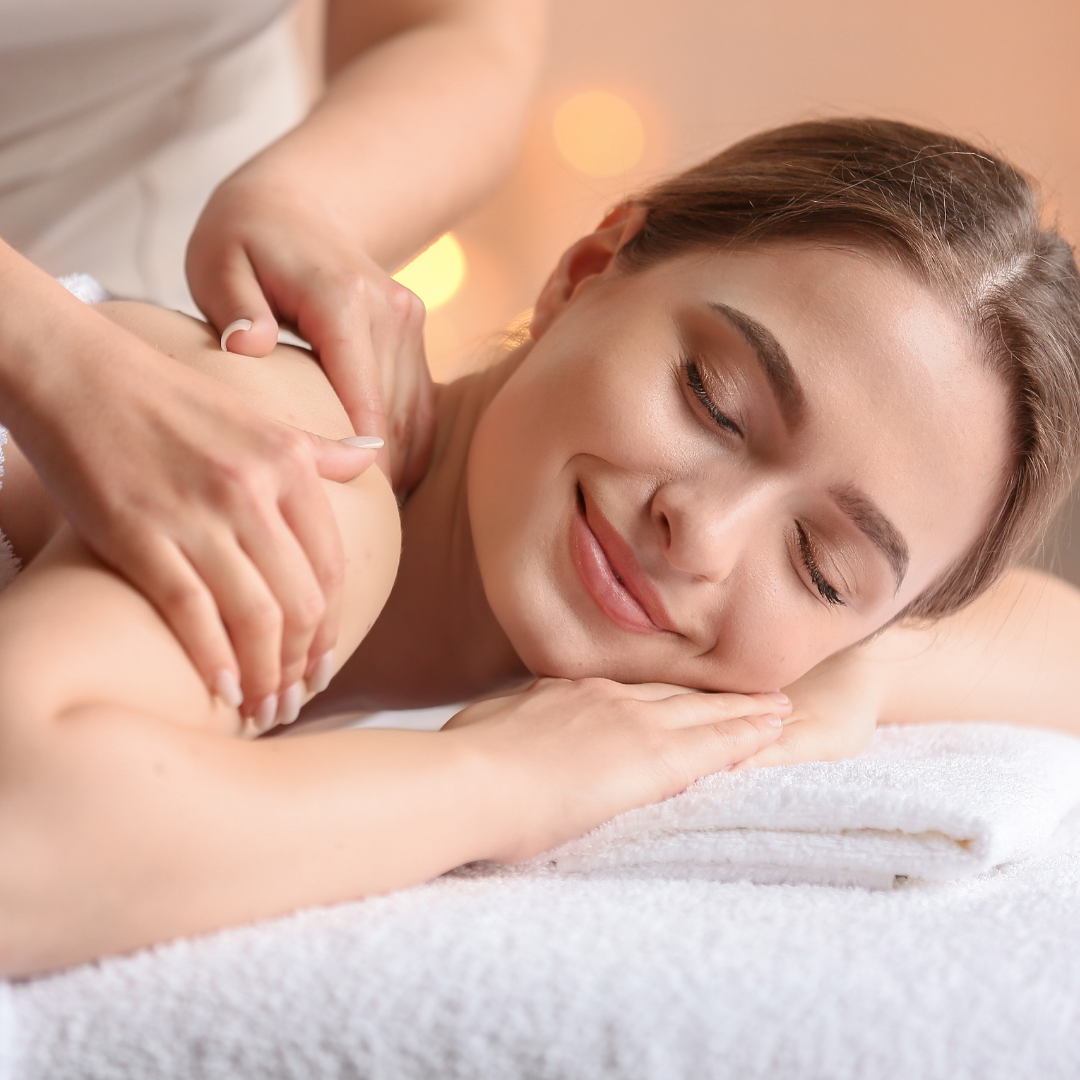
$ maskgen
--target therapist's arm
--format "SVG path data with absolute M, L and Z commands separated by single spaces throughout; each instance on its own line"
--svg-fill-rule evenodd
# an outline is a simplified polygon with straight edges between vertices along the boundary
M 989 591 L 959 613 L 928 626 L 893 627 L 868 642 L 836 654 L 786 689 L 794 707 L 780 740 L 739 767 L 752 767 L 853 756 L 864 747 L 878 723 L 909 723 L 954 720 L 989 720 L 1056 729 L 1080 736 L 1080 590 L 1058 578 L 1032 569 L 1014 569 Z
M 218 329 L 245 317 L 253 327 L 230 338 L 231 350 L 259 357 L 275 344 L 278 320 L 295 325 L 312 344 L 354 424 L 366 431 L 382 431 L 384 409 L 396 438 L 392 442 L 395 486 L 408 487 L 423 474 L 431 435 L 432 397 L 418 335 L 398 334 L 396 327 L 418 318 L 415 301 L 387 275 L 466 212 L 505 175 L 514 159 L 542 53 L 545 9 L 541 0 L 330 0 L 327 31 L 328 89 L 304 122 L 225 181 L 211 199 L 195 231 L 188 252 L 188 275 L 195 300 Z

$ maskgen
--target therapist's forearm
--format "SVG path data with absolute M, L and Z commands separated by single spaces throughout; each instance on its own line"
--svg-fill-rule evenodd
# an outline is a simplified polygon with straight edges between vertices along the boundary
M 75 370 L 90 378 L 102 365 L 93 363 L 97 357 L 108 357 L 114 366 L 124 358 L 143 358 L 149 350 L 140 340 L 108 322 L 11 247 L 0 241 L 0 422 L 14 431 L 26 450 L 34 451 L 46 433 L 56 427 L 51 415 L 62 411 L 64 402 L 73 395 L 85 393 L 85 387 L 76 387 L 72 375 Z M 86 399 L 73 401 L 73 405 L 86 409 Z
M 1080 735 L 1080 591 L 1061 580 L 1033 570 L 1014 570 L 979 600 L 958 614 L 926 628 L 893 628 L 861 649 L 878 674 L 874 681 L 882 689 L 879 723 L 975 719 L 1003 721 L 1056 728 Z
M 414 3 L 396 4 L 380 23 L 340 0 L 331 6 L 328 33 L 331 74 L 330 87 L 304 123 L 254 161 L 258 179 L 282 192 L 312 191 L 313 183 L 347 237 L 384 267 L 394 269 L 466 211 L 504 175 L 512 163 L 539 65 L 544 35 L 544 6 L 541 0 L 435 0 L 422 8 Z

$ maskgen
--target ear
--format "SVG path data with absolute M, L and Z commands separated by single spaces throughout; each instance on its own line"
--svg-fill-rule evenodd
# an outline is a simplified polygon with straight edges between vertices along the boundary
M 615 255 L 644 225 L 647 215 L 646 207 L 633 203 L 624 203 L 608 214 L 594 232 L 579 240 L 565 252 L 538 296 L 530 326 L 530 336 L 535 340 L 539 340 L 558 316 L 572 301 L 580 291 L 582 285 L 604 273 L 611 265 Z

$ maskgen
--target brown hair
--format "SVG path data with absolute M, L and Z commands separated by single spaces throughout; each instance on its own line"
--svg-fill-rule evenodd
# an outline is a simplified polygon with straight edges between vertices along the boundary
M 786 239 L 838 241 L 889 254 L 950 301 L 982 341 L 987 361 L 1006 383 L 1012 400 L 1014 446 L 1011 471 L 992 519 L 977 542 L 901 614 L 932 619 L 953 612 L 987 589 L 1009 564 L 1039 538 L 1068 490 L 1080 456 L 1080 283 L 1072 249 L 1058 233 L 1041 227 L 1038 198 L 1029 179 L 998 157 L 955 138 L 897 122 L 874 119 L 841 119 L 800 123 L 761 133 L 739 142 L 704 163 L 652 188 L 636 200 L 648 210 L 644 227 L 619 252 L 623 265 L 633 271 L 692 248 L 741 246 Z

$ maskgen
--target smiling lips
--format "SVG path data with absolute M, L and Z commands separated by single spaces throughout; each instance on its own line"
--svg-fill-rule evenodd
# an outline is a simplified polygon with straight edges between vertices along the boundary
M 624 629 L 639 633 L 676 632 L 659 596 L 639 565 L 632 550 L 583 490 L 579 488 L 579 498 L 570 527 L 570 545 L 572 561 L 587 592 L 612 622 Z

